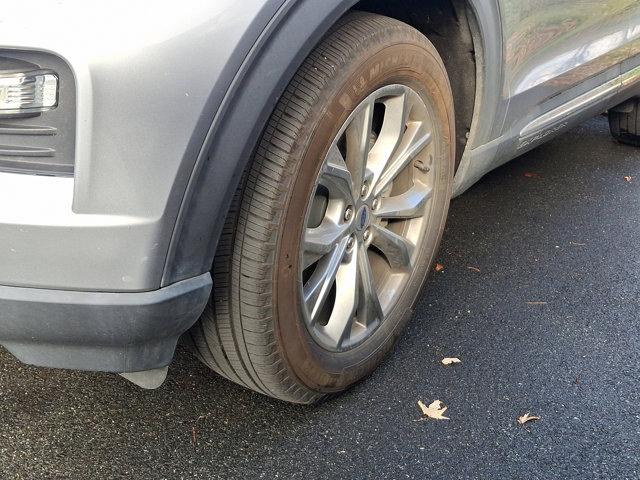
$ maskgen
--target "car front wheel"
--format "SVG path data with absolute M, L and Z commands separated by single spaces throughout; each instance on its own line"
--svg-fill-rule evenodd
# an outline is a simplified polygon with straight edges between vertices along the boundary
M 332 393 L 342 391 L 370 373 L 389 352 L 407 322 L 442 235 L 450 199 L 454 164 L 454 120 L 452 95 L 445 68 L 433 45 L 419 32 L 406 24 L 378 15 L 354 12 L 342 19 L 305 61 L 279 102 L 267 126 L 229 214 L 213 267 L 214 289 L 209 306 L 191 333 L 199 357 L 216 372 L 246 387 L 277 398 L 298 403 L 313 403 Z

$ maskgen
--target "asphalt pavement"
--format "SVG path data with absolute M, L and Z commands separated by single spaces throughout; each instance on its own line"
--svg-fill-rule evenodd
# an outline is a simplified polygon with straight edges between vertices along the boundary
M 565 479 L 569 478 L 640 479 L 640 318 L 640 150 L 615 143 L 608 134 L 606 118 L 598 117 L 491 173 L 453 203 L 438 261 L 445 269 L 431 275 L 411 324 L 394 353 L 372 376 L 343 395 L 315 407 L 289 405 L 249 392 L 211 373 L 181 348 L 164 386 L 155 391 L 143 391 L 115 375 L 47 370 L 24 366 L 0 349 L 0 479 L 74 478 L 185 479 Z M 449 421 L 419 421 L 418 399 L 428 403 L 437 399 L 448 406 Z M 528 412 L 541 418 L 522 427 L 515 419 Z M 443 357 L 460 357 L 462 364 L 446 368 L 439 363 Z

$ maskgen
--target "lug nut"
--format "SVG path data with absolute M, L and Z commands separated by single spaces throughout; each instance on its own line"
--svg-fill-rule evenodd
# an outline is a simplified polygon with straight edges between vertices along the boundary
M 364 183 L 361 188 L 361 195 L 363 198 L 366 197 L 369 192 L 369 186 L 365 183 Z
M 353 208 L 350 206 L 346 208 L 344 215 L 344 220 L 346 221 L 350 221 L 353 217 Z
M 370 237 L 371 237 L 371 233 L 369 228 L 368 228 L 364 231 L 363 236 L 363 238 L 365 242 L 369 241 Z
M 353 249 L 355 245 L 355 240 L 354 236 L 352 236 L 348 239 L 347 244 L 347 250 L 349 251 Z
M 414 164 L 417 169 L 424 173 L 429 173 L 430 171 L 430 167 L 422 160 L 417 160 Z
M 374 210 L 378 210 L 380 207 L 381 202 L 380 198 L 375 198 L 372 204 L 372 209 Z

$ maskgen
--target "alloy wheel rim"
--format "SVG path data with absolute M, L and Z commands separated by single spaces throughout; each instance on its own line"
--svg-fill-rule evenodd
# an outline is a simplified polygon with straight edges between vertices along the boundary
M 383 322 L 396 303 L 411 277 L 419 254 L 418 248 L 429 228 L 435 179 L 433 117 L 422 98 L 410 86 L 390 85 L 377 90 L 360 103 L 345 122 L 332 142 L 318 175 L 306 212 L 300 252 L 300 294 L 304 322 L 314 341 L 327 350 L 340 352 L 354 348 L 371 337 Z

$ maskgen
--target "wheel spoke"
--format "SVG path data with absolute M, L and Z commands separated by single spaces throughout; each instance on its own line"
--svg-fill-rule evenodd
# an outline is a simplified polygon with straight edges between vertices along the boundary
M 377 185 L 381 176 L 400 145 L 404 135 L 407 120 L 410 109 L 408 103 L 408 98 L 407 93 L 403 92 L 384 100 L 385 112 L 381 131 L 375 144 L 371 150 L 368 158 L 367 167 L 372 173 L 372 185 Z
M 422 122 L 409 122 L 407 129 L 400 144 L 388 163 L 384 168 L 379 178 L 374 187 L 374 195 L 378 195 L 392 183 L 396 178 L 423 149 L 431 143 L 432 137 L 431 132 L 426 131 Z
M 371 98 L 362 108 L 349 125 L 346 130 L 347 152 L 347 157 L 346 162 L 349 169 L 352 173 L 353 181 L 353 194 L 356 198 L 360 195 L 361 187 L 367 176 L 367 160 L 370 152 L 373 117 L 375 101 Z
M 347 225 L 339 225 L 326 217 L 319 226 L 314 228 L 307 228 L 303 241 L 304 257 L 303 269 L 314 263 L 324 256 L 330 253 L 336 245 L 346 234 L 348 227 Z
M 424 208 L 433 193 L 433 189 L 422 184 L 416 183 L 413 187 L 404 193 L 399 195 L 382 199 L 379 207 L 373 213 L 376 217 L 387 219 L 407 219 L 416 218 L 422 216 L 424 212 Z
M 349 337 L 358 305 L 359 291 L 357 287 L 358 273 L 358 250 L 354 249 L 353 253 L 349 257 L 341 266 L 338 270 L 336 276 L 336 298 L 333 310 L 328 321 L 327 325 L 323 328 L 323 332 L 330 341 L 333 347 L 339 349 L 346 339 Z
M 304 287 L 304 299 L 309 317 L 309 320 L 313 323 L 324 304 L 336 278 L 338 270 L 342 263 L 347 248 L 348 238 L 344 238 L 334 247 L 332 252 L 324 257 L 318 264 L 312 276 Z
M 353 193 L 352 195 L 353 183 L 352 176 L 338 147 L 334 145 L 328 152 L 324 168 L 320 177 L 319 183 L 327 188 L 333 198 L 337 197 L 345 200 L 350 203 L 353 203 Z
M 378 225 L 372 226 L 373 236 L 372 242 L 384 255 L 392 268 L 397 269 L 408 270 L 411 266 L 411 260 L 415 246 L 407 239 L 395 233 L 388 229 Z
M 359 273 L 360 303 L 358 310 L 359 321 L 363 326 L 371 325 L 377 321 L 383 321 L 383 313 L 378 294 L 376 288 L 368 254 L 366 247 L 361 246 L 358 253 Z

